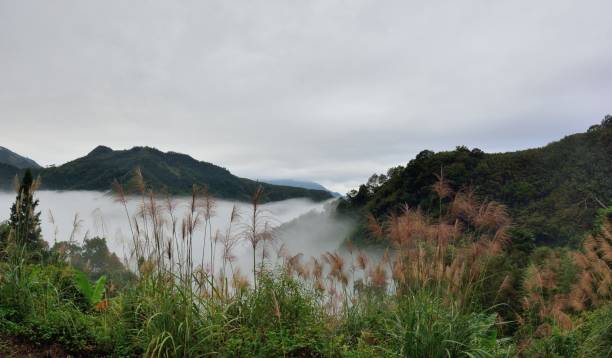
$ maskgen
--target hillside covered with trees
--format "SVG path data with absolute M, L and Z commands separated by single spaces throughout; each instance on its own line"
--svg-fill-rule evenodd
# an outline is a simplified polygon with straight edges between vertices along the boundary
M 29 158 L 20 155 L 4 147 L 0 146 L 0 164 L 5 164 L 16 167 L 21 169 L 28 168 L 42 168 L 36 162 Z
M 554 244 L 577 243 L 585 232 L 591 228 L 596 211 L 612 204 L 612 116 L 606 116 L 601 123 L 590 127 L 587 132 L 571 135 L 540 148 L 504 153 L 485 153 L 477 148 L 471 149 L 461 146 L 452 151 L 435 153 L 425 149 L 405 166 L 392 167 L 386 174 L 373 175 L 366 184 L 349 193 L 338 209 L 340 213 L 360 217 L 361 223 L 354 236 L 362 240 L 367 238 L 365 217 L 370 214 L 380 220 L 392 213 L 397 213 L 406 205 L 412 208 L 418 208 L 437 217 L 442 204 L 452 199 L 446 195 L 441 201 L 431 188 L 441 177 L 451 190 L 470 188 L 484 198 L 500 202 L 507 206 L 516 227 L 522 230 L 523 235 L 533 236 L 538 243 Z
M 331 194 L 323 190 L 315 190 L 262 183 L 235 176 L 226 169 L 207 162 L 198 161 L 188 155 L 172 152 L 165 153 L 151 147 L 137 147 L 127 150 L 116 150 L 103 146 L 98 146 L 85 156 L 56 167 L 34 170 L 33 175 L 40 175 L 43 189 L 62 190 L 92 190 L 105 191 L 110 190 L 114 179 L 128 188 L 137 168 L 147 180 L 147 187 L 172 194 L 189 194 L 194 184 L 207 187 L 211 194 L 219 198 L 248 201 L 252 192 L 260 185 L 264 191 L 262 201 L 273 201 L 303 197 L 318 201 L 332 198 Z M 14 176 L 23 172 L 15 167 L 4 165 L 0 169 L 0 187 L 7 189 L 13 185 Z

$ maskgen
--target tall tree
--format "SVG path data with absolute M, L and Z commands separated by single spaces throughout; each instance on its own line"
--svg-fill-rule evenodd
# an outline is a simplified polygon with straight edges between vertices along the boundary
M 29 168 L 25 173 L 17 189 L 16 201 L 11 208 L 11 213 L 9 223 L 10 228 L 13 232 L 16 243 L 21 246 L 25 246 L 29 251 L 38 251 L 44 247 L 44 243 L 41 238 L 40 217 L 40 212 L 36 212 L 39 201 L 34 199 L 33 193 L 36 189 L 37 183 L 33 178 Z

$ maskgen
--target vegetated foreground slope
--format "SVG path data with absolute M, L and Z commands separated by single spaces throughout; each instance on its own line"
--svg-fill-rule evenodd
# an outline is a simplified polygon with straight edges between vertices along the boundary
M 366 236 L 364 214 L 369 213 L 380 219 L 390 213 L 398 211 L 406 204 L 436 214 L 439 209 L 438 199 L 431 189 L 441 172 L 454 191 L 471 186 L 481 196 L 507 205 L 516 226 L 528 230 L 539 243 L 562 244 L 576 241 L 590 228 L 597 209 L 612 204 L 612 117 L 607 115 L 600 125 L 592 126 L 587 132 L 571 135 L 540 148 L 504 153 L 487 154 L 478 149 L 459 147 L 453 151 L 435 153 L 427 150 L 421 152 L 404 167 L 391 168 L 386 175 L 375 175 L 357 191 L 353 191 L 339 207 L 340 212 L 361 216 L 363 224 L 355 235 L 362 240 Z
M 140 169 L 149 187 L 159 191 L 166 191 L 172 194 L 186 194 L 191 191 L 193 184 L 204 186 L 216 197 L 225 199 L 248 200 L 257 187 L 261 185 L 264 190 L 263 201 L 272 201 L 303 197 L 319 201 L 331 198 L 330 194 L 324 191 L 266 184 L 235 176 L 226 169 L 203 161 L 198 161 L 187 155 L 173 152 L 165 153 L 151 147 L 137 147 L 127 150 L 114 150 L 103 146 L 99 146 L 87 155 L 57 167 L 44 168 L 33 173 L 42 176 L 42 189 L 67 190 L 109 190 L 114 179 L 128 187 L 136 168 Z M 17 171 L 6 167 L 0 169 L 4 186 L 8 186 Z
M 175 209 L 159 207 L 154 200 L 131 212 L 126 204 L 126 219 L 140 229 L 132 231 L 132 245 L 123 265 L 119 258 L 108 250 L 105 238 L 59 241 L 49 249 L 40 235 L 40 221 L 31 174 L 23 176 L 10 223 L 0 223 L 0 355 L 103 357 L 111 356 L 250 357 L 611 357 L 612 331 L 612 207 L 599 211 L 597 229 L 585 239 L 581 249 L 538 247 L 509 239 L 511 220 L 501 204 L 473 197 L 461 191 L 441 205 L 444 215 L 432 216 L 414 208 L 391 217 L 371 232 L 392 242 L 380 258 L 347 244 L 345 254 L 330 250 L 308 259 L 301 253 L 287 252 L 285 245 L 273 246 L 271 227 L 261 224 L 260 208 L 255 202 L 245 217 L 232 213 L 228 230 L 216 231 L 206 213 L 202 225 L 210 228 L 196 239 L 205 247 L 223 244 L 221 253 L 212 249 L 199 260 L 193 260 L 194 242 L 191 230 L 185 228 L 198 217 L 198 206 L 193 206 L 181 216 L 164 219 Z M 234 250 L 238 241 L 247 240 L 252 251 L 252 270 L 242 271 L 234 263 Z M 208 200 L 201 192 L 194 192 L 193 201 Z M 436 190 L 445 199 L 451 190 Z M 178 221 L 185 229 L 174 232 Z

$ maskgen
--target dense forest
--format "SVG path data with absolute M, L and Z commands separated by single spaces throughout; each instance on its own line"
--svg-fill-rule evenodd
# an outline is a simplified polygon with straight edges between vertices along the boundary
M 533 236 L 537 242 L 559 245 L 569 243 L 576 245 L 592 225 L 597 210 L 612 205 L 612 116 L 606 116 L 601 123 L 590 127 L 587 132 L 571 135 L 540 148 L 504 153 L 485 153 L 476 148 L 458 147 L 453 151 L 435 153 L 427 150 L 421 152 L 405 166 L 392 167 L 386 174 L 373 175 L 366 184 L 351 192 L 339 206 L 339 213 L 360 217 L 361 224 L 353 236 L 361 240 L 367 239 L 365 215 L 370 214 L 381 220 L 391 213 L 397 212 L 405 205 L 422 210 L 434 216 L 439 215 L 440 201 L 431 188 L 441 176 L 452 190 L 470 188 L 484 198 L 497 201 L 507 206 L 517 228 L 522 230 L 523 235 Z M 445 196 L 441 202 L 447 202 L 452 198 Z
M 115 179 L 130 190 L 130 181 L 133 177 L 134 170 L 138 169 L 147 179 L 147 184 L 158 191 L 173 194 L 190 194 L 193 185 L 206 186 L 211 193 L 219 198 L 247 201 L 254 190 L 260 185 L 266 190 L 262 201 L 275 201 L 303 197 L 318 201 L 325 200 L 333 197 L 326 191 L 260 183 L 233 175 L 226 169 L 207 162 L 198 161 L 187 155 L 173 152 L 165 153 L 151 147 L 137 147 L 127 150 L 115 150 L 99 145 L 87 155 L 59 166 L 33 170 L 34 175 L 40 175 L 43 189 L 62 190 L 88 190 L 109 191 Z M 15 175 L 22 174 L 23 170 L 7 165 L 0 164 L 0 188 L 12 188 Z

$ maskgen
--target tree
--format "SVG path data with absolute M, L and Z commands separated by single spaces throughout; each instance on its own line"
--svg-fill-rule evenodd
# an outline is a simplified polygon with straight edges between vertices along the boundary
M 9 223 L 10 228 L 14 236 L 15 242 L 20 246 L 24 246 L 29 252 L 37 251 L 41 251 L 45 245 L 41 238 L 40 217 L 40 212 L 36 212 L 39 201 L 34 199 L 33 194 L 37 186 L 37 181 L 34 180 L 29 168 L 25 173 L 19 185 L 15 203 L 12 205 Z
M 121 287 L 134 278 L 133 274 L 125 267 L 117 255 L 109 250 L 105 238 L 94 237 L 90 239 L 85 239 L 82 245 L 72 242 L 64 241 L 58 242 L 51 248 L 50 252 L 58 257 L 62 262 L 66 262 L 73 267 L 87 274 L 88 278 L 92 280 L 98 280 L 101 276 L 106 276 L 111 284 L 117 287 Z
M 358 191 L 354 190 L 354 189 L 349 192 L 348 194 L 348 198 L 351 205 L 356 205 L 358 206 L 363 205 L 367 202 L 369 195 L 369 191 L 367 186 L 362 184 L 360 186 Z
M 103 274 L 111 274 L 115 272 L 119 272 L 124 271 L 124 267 L 119 258 L 108 249 L 105 238 L 96 237 L 89 239 L 85 239 L 82 249 L 82 258 L 88 267 L 92 277 L 96 279 Z

